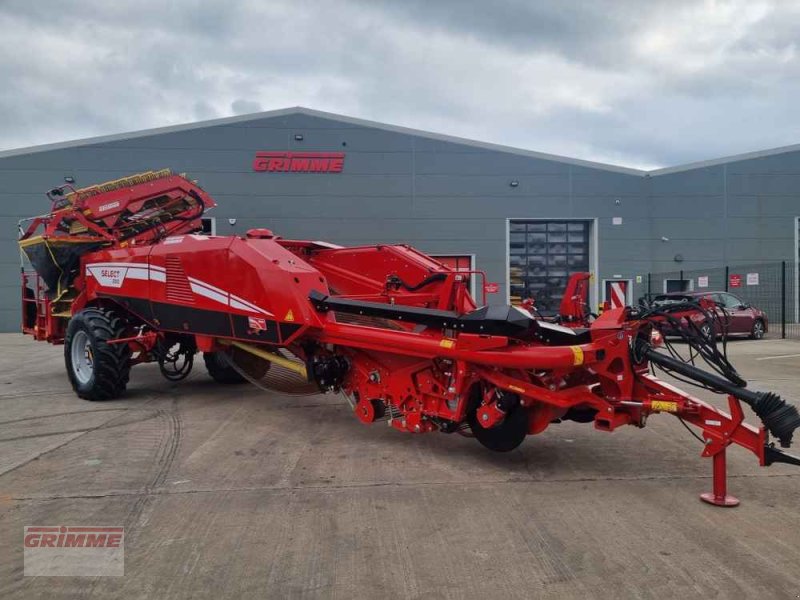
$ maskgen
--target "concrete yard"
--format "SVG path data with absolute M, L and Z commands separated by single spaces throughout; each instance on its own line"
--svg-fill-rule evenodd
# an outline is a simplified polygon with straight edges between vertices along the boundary
M 493 454 L 461 435 L 404 435 L 383 425 L 363 426 L 352 416 L 344 398 L 336 395 L 293 398 L 271 395 L 249 386 L 214 385 L 200 362 L 188 380 L 176 385 L 163 380 L 154 366 L 135 367 L 127 396 L 118 402 L 92 403 L 78 399 L 69 388 L 60 348 L 5 333 L 0 342 L 0 598 L 551 598 L 797 598 L 800 594 L 800 468 L 783 465 L 760 469 L 754 457 L 738 447 L 729 453 L 730 491 L 743 501 L 736 509 L 722 509 L 701 504 L 697 495 L 710 488 L 711 461 L 699 457 L 701 446 L 671 415 L 654 416 L 645 430 L 630 428 L 609 435 L 575 423 L 556 425 L 508 455 Z M 125 525 L 125 575 L 121 577 L 23 577 L 23 529 L 24 525 Z M 734 363 L 752 384 L 800 401 L 800 343 L 769 340 L 731 342 Z

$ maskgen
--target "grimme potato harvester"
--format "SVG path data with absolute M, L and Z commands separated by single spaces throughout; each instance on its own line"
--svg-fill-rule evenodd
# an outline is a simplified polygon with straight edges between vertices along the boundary
M 763 467 L 775 462 L 800 464 L 800 460 L 785 452 L 800 421 L 797 409 L 773 393 L 750 391 L 727 359 L 724 344 L 701 334 L 697 319 L 671 324 L 684 333 L 682 350 L 659 334 L 659 327 L 692 309 L 708 320 L 720 317 L 702 302 L 690 306 L 617 308 L 595 318 L 586 313 L 587 274 L 574 274 L 557 319 L 541 318 L 530 302 L 522 307 L 478 304 L 470 293 L 469 280 L 483 274 L 454 270 L 404 244 L 343 247 L 321 242 L 283 239 L 266 229 L 252 229 L 244 236 L 202 235 L 200 217 L 216 203 L 204 190 L 184 176 L 163 169 L 80 189 L 68 185 L 50 190 L 51 212 L 20 223 L 20 247 L 34 271 L 22 270 L 22 330 L 36 339 L 64 345 L 67 375 L 77 395 L 93 402 L 118 398 L 125 390 L 132 365 L 156 361 L 167 380 L 180 380 L 188 374 L 199 351 L 212 378 L 222 384 L 248 382 L 289 393 L 344 392 L 362 423 L 384 422 L 405 433 L 441 432 L 469 434 L 489 449 L 508 452 L 555 423 L 570 419 L 609 433 L 622 426 L 643 427 L 651 414 L 668 413 L 701 431 L 704 456 L 713 458 L 713 490 L 701 498 L 722 507 L 739 503 L 726 491 L 726 448 L 733 443 L 753 452 Z M 728 413 L 655 377 L 656 367 L 687 382 L 728 396 Z M 742 402 L 762 421 L 760 427 L 745 423 Z

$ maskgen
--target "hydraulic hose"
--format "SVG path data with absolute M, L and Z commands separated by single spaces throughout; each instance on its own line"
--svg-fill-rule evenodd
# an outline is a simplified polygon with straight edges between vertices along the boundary
M 800 414 L 794 405 L 789 404 L 778 395 L 770 392 L 757 392 L 736 385 L 723 377 L 701 370 L 695 366 L 658 352 L 642 339 L 637 339 L 635 355 L 704 385 L 716 391 L 734 396 L 750 406 L 769 432 L 777 439 L 782 447 L 786 448 L 790 447 L 794 431 L 800 426 Z

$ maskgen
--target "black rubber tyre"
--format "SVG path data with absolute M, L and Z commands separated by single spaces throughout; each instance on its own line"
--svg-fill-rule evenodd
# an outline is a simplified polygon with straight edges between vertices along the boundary
M 80 398 L 93 401 L 102 401 L 115 399 L 123 394 L 129 380 L 131 351 L 128 344 L 109 344 L 108 341 L 125 336 L 127 325 L 126 320 L 114 310 L 97 307 L 84 309 L 73 316 L 68 325 L 65 337 L 65 362 L 68 375 L 73 388 Z
M 204 352 L 203 357 L 205 365 L 209 374 L 216 382 L 224 384 L 237 384 L 246 383 L 247 381 L 232 365 L 227 356 L 221 352 Z
M 764 322 L 758 318 L 754 323 L 750 336 L 750 338 L 756 340 L 763 339 L 765 333 L 765 329 Z
M 478 422 L 477 413 L 481 398 L 482 392 L 481 386 L 477 385 L 472 388 L 471 395 L 471 407 L 468 413 L 468 423 L 475 438 L 485 447 L 496 452 L 509 452 L 520 446 L 527 436 L 528 426 L 528 411 L 519 406 L 509 411 L 504 420 L 493 428 L 486 429 Z

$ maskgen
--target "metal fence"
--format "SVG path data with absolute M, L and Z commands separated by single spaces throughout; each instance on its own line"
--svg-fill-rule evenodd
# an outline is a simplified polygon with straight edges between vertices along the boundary
M 651 273 L 637 276 L 631 283 L 632 288 L 630 297 L 631 303 L 636 304 L 640 298 L 670 292 L 728 292 L 765 312 L 769 322 L 769 336 L 800 339 L 800 331 L 798 299 L 798 276 L 796 264 L 792 261 L 745 265 L 735 265 L 701 269 Z

